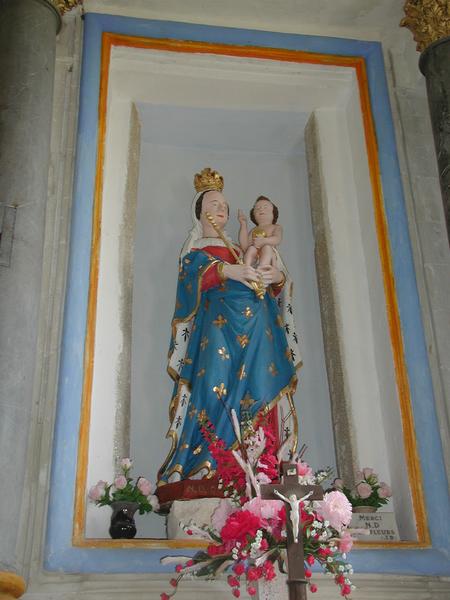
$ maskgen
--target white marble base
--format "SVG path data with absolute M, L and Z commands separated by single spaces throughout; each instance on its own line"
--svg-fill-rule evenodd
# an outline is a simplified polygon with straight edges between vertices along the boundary
M 201 499 L 182 501 L 177 501 L 173 502 L 170 512 L 167 518 L 167 533 L 168 539 L 192 539 L 192 537 L 187 535 L 180 526 L 180 522 L 186 525 L 192 522 L 199 527 L 206 526 L 211 526 L 211 518 L 213 513 L 219 504 L 221 499 L 219 498 L 206 498 Z

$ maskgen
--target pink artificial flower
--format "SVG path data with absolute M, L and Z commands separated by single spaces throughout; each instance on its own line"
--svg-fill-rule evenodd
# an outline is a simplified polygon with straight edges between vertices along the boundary
M 271 479 L 265 472 L 261 471 L 257 473 L 255 477 L 259 484 L 267 484 L 271 483 L 272 480 Z
M 371 468 L 363 468 L 362 473 L 364 478 L 368 478 L 370 476 L 374 474 L 374 470 Z
M 303 477 L 312 475 L 313 473 L 311 468 L 307 463 L 300 460 L 297 464 L 297 473 L 298 475 Z
M 100 500 L 104 494 L 105 492 L 105 487 L 107 484 L 107 482 L 101 480 L 99 481 L 98 481 L 96 485 L 91 487 L 89 491 L 88 496 L 90 500 L 95 502 Z
M 388 498 L 392 496 L 392 491 L 390 487 L 390 486 L 383 482 L 380 483 L 380 487 L 378 490 L 378 495 L 382 498 Z
M 151 494 L 152 488 L 152 484 L 146 479 L 142 477 L 141 476 L 138 480 L 137 485 L 138 488 L 144 496 L 147 496 Z
M 213 513 L 211 518 L 213 527 L 217 531 L 221 531 L 226 522 L 228 518 L 237 509 L 226 499 L 221 499 L 219 504 Z
M 352 506 L 344 494 L 339 491 L 333 491 L 325 494 L 323 501 L 318 502 L 317 512 L 323 519 L 329 521 L 330 525 L 337 530 L 341 531 L 343 527 L 350 523 L 352 516 Z
M 120 462 L 120 466 L 124 471 L 128 471 L 131 469 L 132 465 L 132 460 L 128 458 L 122 458 Z
M 158 511 L 160 507 L 159 501 L 157 496 L 155 495 L 151 495 L 148 499 L 149 503 L 154 511 Z
M 357 471 L 355 475 L 355 480 L 358 481 L 362 481 L 364 479 L 364 475 L 362 471 Z
M 275 519 L 277 522 L 279 519 L 278 514 L 281 508 L 284 506 L 283 501 L 279 500 L 266 500 L 259 497 L 255 497 L 246 503 L 242 508 L 249 511 L 260 519 L 267 520 L 265 521 Z
M 344 485 L 343 479 L 337 478 L 333 481 L 333 487 L 339 490 L 343 489 Z
M 114 481 L 114 486 L 115 484 L 116 489 L 120 490 L 125 488 L 127 484 L 127 480 L 125 476 L 123 475 L 119 475 L 121 476 L 116 477 Z
M 346 531 L 342 533 L 338 542 L 338 545 L 340 552 L 344 553 L 348 553 L 352 549 L 353 543 L 353 539 L 351 535 Z
M 362 482 L 356 486 L 356 491 L 360 498 L 365 499 L 369 498 L 371 496 L 372 492 L 372 488 L 368 483 Z

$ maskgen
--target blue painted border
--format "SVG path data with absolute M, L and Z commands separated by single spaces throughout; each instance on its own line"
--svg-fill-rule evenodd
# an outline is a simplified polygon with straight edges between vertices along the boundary
M 450 547 L 450 507 L 431 380 L 414 270 L 381 45 L 376 42 L 265 32 L 91 14 L 85 16 L 84 41 L 71 239 L 55 433 L 45 558 L 45 569 L 89 573 L 143 573 L 168 571 L 158 563 L 162 555 L 168 554 L 168 550 L 106 549 L 75 548 L 71 546 L 75 478 L 82 384 L 90 260 L 92 215 L 97 143 L 97 116 L 100 73 L 101 35 L 104 31 L 137 36 L 280 48 L 345 56 L 362 56 L 366 61 L 372 106 L 378 142 L 381 173 L 401 321 L 415 422 L 419 425 L 416 431 L 424 478 L 427 513 L 433 517 L 429 524 L 433 547 L 428 550 L 357 550 L 352 553 L 351 560 L 356 572 L 450 575 L 449 551 Z

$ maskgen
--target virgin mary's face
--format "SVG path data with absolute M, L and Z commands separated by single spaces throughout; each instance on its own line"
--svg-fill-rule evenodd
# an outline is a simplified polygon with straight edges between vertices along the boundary
M 228 220 L 229 212 L 228 204 L 223 194 L 217 191 L 209 191 L 204 196 L 202 202 L 202 208 L 200 216 L 200 221 L 202 225 L 209 224 L 206 215 L 206 211 L 211 215 L 218 226 L 222 229 L 226 224 Z

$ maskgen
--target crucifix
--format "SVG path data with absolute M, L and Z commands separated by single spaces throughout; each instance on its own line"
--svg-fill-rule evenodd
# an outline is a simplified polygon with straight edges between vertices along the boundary
M 272 500 L 281 499 L 285 502 L 286 510 L 287 552 L 287 557 L 289 600 L 306 600 L 306 583 L 304 565 L 304 554 L 300 508 L 300 500 L 323 500 L 323 491 L 321 485 L 303 485 L 299 483 L 296 464 L 288 463 L 282 463 L 282 477 L 281 484 L 265 484 L 260 486 L 262 499 L 268 499 Z

